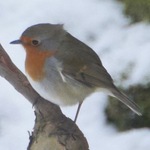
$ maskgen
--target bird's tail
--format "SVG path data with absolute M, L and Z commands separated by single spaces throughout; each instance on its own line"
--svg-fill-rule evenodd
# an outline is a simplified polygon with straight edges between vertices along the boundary
M 140 109 L 136 104 L 136 103 L 131 100 L 125 95 L 122 93 L 117 89 L 114 91 L 113 89 L 112 93 L 114 97 L 115 97 L 130 108 L 130 109 L 138 115 L 141 116 L 142 114 Z

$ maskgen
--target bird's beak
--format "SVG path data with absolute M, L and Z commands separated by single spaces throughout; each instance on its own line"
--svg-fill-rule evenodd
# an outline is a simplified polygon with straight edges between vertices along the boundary
M 20 40 L 15 40 L 11 42 L 9 43 L 11 44 L 22 44 L 22 41 Z

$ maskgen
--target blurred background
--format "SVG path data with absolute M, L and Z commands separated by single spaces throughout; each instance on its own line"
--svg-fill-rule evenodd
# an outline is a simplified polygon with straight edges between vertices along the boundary
M 25 73 L 24 65 L 25 55 L 24 49 L 19 45 L 9 45 L 10 42 L 19 38 L 23 31 L 29 26 L 40 23 L 64 24 L 64 28 L 71 34 L 91 47 L 100 57 L 103 63 L 103 64 L 114 80 L 115 84 L 140 106 L 140 107 L 144 115 L 140 117 L 136 115 L 124 105 L 117 100 L 109 97 L 102 93 L 96 93 L 87 98 L 83 104 L 77 122 L 77 124 L 87 138 L 91 150 L 150 150 L 150 110 L 150 52 L 150 0 L 81 0 L 41 0 L 29 0 L 23 1 L 17 0 L 13 1 L 9 0 L 5 0 L 0 2 L 0 42 L 18 68 L 24 73 Z M 0 150 L 23 150 L 27 148 L 29 141 L 29 136 L 28 131 L 32 132 L 34 124 L 34 110 L 31 104 L 10 85 L 4 78 L 0 77 Z M 61 108 L 65 115 L 73 119 L 76 112 L 77 106 L 71 107 L 63 107 Z

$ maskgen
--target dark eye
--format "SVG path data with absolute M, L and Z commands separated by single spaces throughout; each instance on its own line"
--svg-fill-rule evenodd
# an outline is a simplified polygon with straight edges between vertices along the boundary
M 35 46 L 39 45 L 41 43 L 37 40 L 32 40 L 32 44 Z

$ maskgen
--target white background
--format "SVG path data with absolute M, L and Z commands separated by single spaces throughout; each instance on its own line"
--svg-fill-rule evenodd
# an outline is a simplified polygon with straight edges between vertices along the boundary
M 147 23 L 130 24 L 130 20 L 123 15 L 123 5 L 117 2 L 110 0 L 54 0 L 27 0 L 23 1 L 17 0 L 14 1 L 10 0 L 1 1 L 0 8 L 0 41 L 15 64 L 24 72 L 24 67 L 25 53 L 22 47 L 18 45 L 10 45 L 9 42 L 18 39 L 23 31 L 30 26 L 39 23 L 63 23 L 66 30 L 76 37 L 84 42 L 95 50 L 100 57 L 104 65 L 115 81 L 116 85 L 121 85 L 125 88 L 130 85 L 134 85 L 139 83 L 144 84 L 150 81 L 150 71 L 149 67 L 150 63 L 149 55 L 150 47 L 150 25 Z M 150 130 L 146 128 L 119 133 L 112 125 L 106 123 L 106 117 L 104 113 L 104 110 L 107 104 L 107 96 L 102 93 L 96 93 L 89 97 L 84 103 L 81 109 L 79 118 L 78 118 L 77 123 L 79 127 L 83 132 L 87 138 L 91 150 L 150 150 Z M 29 136 L 27 131 L 32 131 L 35 117 L 33 112 L 32 105 L 21 95 L 4 79 L 0 77 L 0 150 L 25 150 L 29 141 Z M 68 117 L 74 118 L 77 105 L 74 107 L 61 108 Z M 132 70 L 126 74 L 130 77 L 125 81 L 121 81 L 121 73 L 124 72 L 132 66 Z M 96 40 L 90 40 L 91 38 Z

